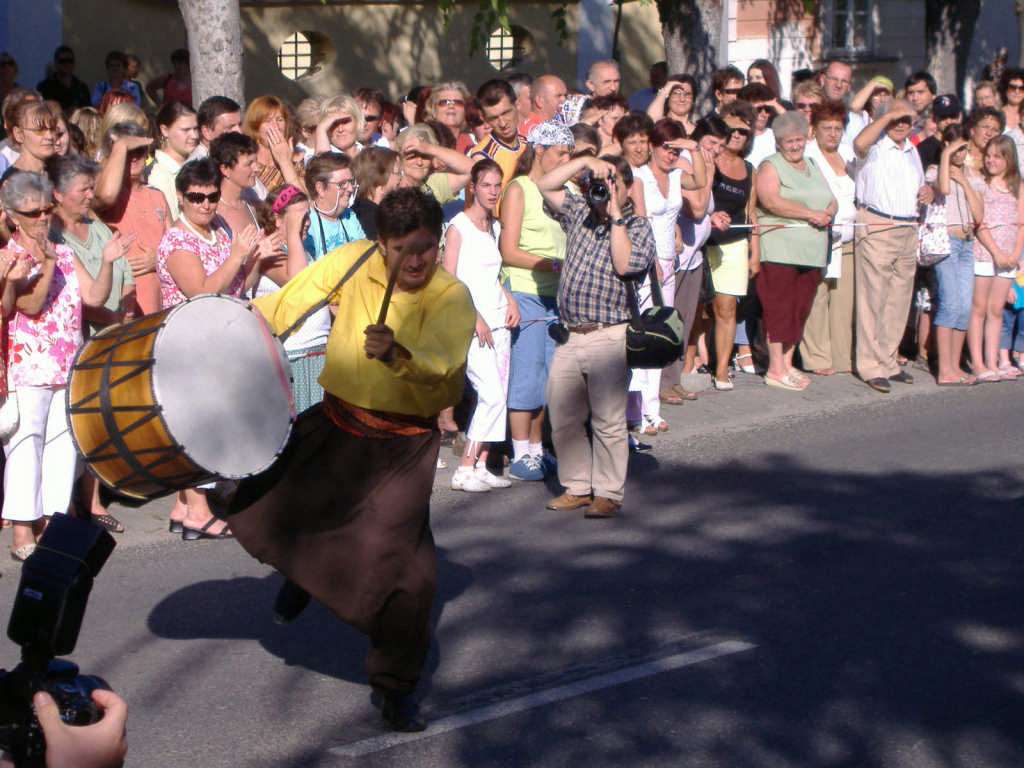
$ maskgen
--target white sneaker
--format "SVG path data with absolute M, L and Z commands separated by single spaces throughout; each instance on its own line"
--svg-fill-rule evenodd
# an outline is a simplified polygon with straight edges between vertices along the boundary
M 491 488 L 506 488 L 511 486 L 511 481 L 504 477 L 495 475 L 484 467 L 480 466 L 474 469 L 474 473 L 477 478 L 486 484 Z
M 482 492 L 487 492 L 491 490 L 491 486 L 475 474 L 473 468 L 467 468 L 459 467 L 453 474 L 451 482 L 451 488 L 455 490 L 460 490 L 473 493 Z

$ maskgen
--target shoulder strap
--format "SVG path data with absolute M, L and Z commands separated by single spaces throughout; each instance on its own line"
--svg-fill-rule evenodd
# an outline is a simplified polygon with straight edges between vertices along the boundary
M 324 298 L 311 307 L 304 313 L 290 326 L 277 336 L 282 343 L 299 327 L 314 314 L 328 304 L 331 296 L 340 289 L 343 284 L 349 280 L 368 259 L 377 247 L 376 242 L 366 250 L 346 272 Z

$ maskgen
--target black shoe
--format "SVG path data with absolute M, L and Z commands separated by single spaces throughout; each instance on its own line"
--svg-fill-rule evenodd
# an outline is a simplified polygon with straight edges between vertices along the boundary
M 310 601 L 310 594 L 293 582 L 286 580 L 280 588 L 273 605 L 273 619 L 276 624 L 283 625 L 292 621 L 306 608 Z
M 427 726 L 426 720 L 421 716 L 419 706 L 411 694 L 402 695 L 394 694 L 382 696 L 381 715 L 395 731 L 408 733 L 424 731 Z
M 883 377 L 878 377 L 864 381 L 868 386 L 877 391 L 883 393 L 889 393 L 891 389 L 889 381 Z
M 889 377 L 889 380 L 895 382 L 905 384 L 913 384 L 914 381 L 913 376 L 906 372 L 901 370 L 900 372 Z

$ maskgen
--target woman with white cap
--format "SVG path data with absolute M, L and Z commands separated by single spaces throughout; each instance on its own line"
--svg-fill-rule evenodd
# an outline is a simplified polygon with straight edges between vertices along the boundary
M 504 284 L 519 307 L 520 321 L 512 336 L 508 407 L 513 456 L 509 471 L 511 477 L 522 480 L 542 480 L 547 471 L 542 443 L 546 380 L 554 345 L 547 328 L 557 321 L 556 296 L 560 267 L 564 258 L 566 237 L 559 222 L 547 214 L 536 180 L 549 171 L 569 160 L 574 143 L 571 131 L 559 120 L 547 120 L 533 127 L 527 137 L 528 145 L 518 159 L 513 175 L 504 192 L 500 207 L 501 229 L 499 244 L 502 257 Z

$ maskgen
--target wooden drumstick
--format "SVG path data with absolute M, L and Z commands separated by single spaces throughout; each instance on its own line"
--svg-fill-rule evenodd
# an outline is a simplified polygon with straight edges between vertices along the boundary
M 385 324 L 391 297 L 399 273 L 401 269 L 404 257 L 400 257 L 394 267 L 391 271 L 380 310 L 378 315 L 377 324 L 381 325 Z

